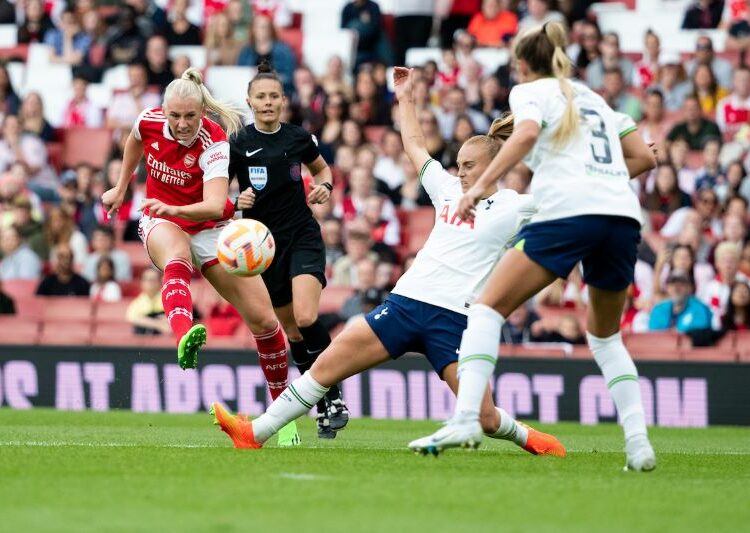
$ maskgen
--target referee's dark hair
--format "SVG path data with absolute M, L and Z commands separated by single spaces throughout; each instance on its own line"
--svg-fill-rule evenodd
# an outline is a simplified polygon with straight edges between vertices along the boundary
M 253 83 L 262 80 L 273 80 L 279 83 L 283 92 L 283 84 L 271 64 L 267 59 L 263 59 L 257 67 L 257 73 L 248 85 L 248 94 L 251 94 Z

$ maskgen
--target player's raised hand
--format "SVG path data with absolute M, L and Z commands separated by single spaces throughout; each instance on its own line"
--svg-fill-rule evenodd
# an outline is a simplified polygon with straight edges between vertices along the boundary
M 329 200 L 330 196 L 330 191 L 327 187 L 322 184 L 318 184 L 312 188 L 309 194 L 307 199 L 309 204 L 324 204 Z
M 460 199 L 456 214 L 464 221 L 472 221 L 475 216 L 475 207 L 480 198 L 480 193 L 476 192 L 471 187 Z
M 398 101 L 411 98 L 413 85 L 413 69 L 404 67 L 400 67 L 396 66 L 393 71 L 394 87 L 396 97 Z
M 107 213 L 108 218 L 112 218 L 117 212 L 121 206 L 124 200 L 125 194 L 115 187 L 104 192 L 101 198 L 102 204 Z
M 253 190 L 251 188 L 247 188 L 240 193 L 237 200 L 237 207 L 241 210 L 248 209 L 252 208 L 255 202 L 256 197 Z
M 148 210 L 150 216 L 154 217 L 167 216 L 176 216 L 176 211 L 174 206 L 168 205 L 154 198 L 145 198 L 141 205 L 141 210 L 144 211 Z

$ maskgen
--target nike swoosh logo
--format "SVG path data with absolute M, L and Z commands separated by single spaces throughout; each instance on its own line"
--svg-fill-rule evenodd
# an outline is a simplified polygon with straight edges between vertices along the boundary
M 253 152 L 246 151 L 246 157 L 250 157 L 259 152 L 264 148 L 259 148 L 259 149 L 252 151 Z

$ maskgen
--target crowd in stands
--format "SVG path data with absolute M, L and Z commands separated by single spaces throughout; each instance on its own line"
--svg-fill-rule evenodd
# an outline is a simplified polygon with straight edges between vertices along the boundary
M 634 283 L 622 324 L 626 332 L 674 330 L 691 335 L 696 344 L 712 344 L 723 331 L 750 329 L 750 241 L 748 237 L 750 190 L 750 69 L 744 55 L 750 47 L 750 2 L 700 0 L 684 12 L 683 28 L 725 28 L 727 52 L 717 52 L 709 35 L 697 39 L 694 53 L 680 55 L 661 39 L 658 26 L 644 33 L 642 54 L 623 54 L 617 33 L 600 31 L 589 0 L 399 0 L 387 18 L 374 0 L 352 0 L 340 12 L 340 26 L 358 33 L 356 54 L 349 69 L 338 55 L 329 58 L 325 72 L 316 76 L 292 44 L 281 40 L 279 30 L 297 24 L 286 0 L 170 0 L 168 11 L 153 0 L 44 2 L 39 0 L 0 1 L 0 23 L 16 23 L 19 43 L 39 42 L 49 44 L 53 61 L 73 66 L 73 94 L 59 129 L 45 121 L 44 103 L 37 92 L 19 93 L 4 65 L 0 66 L 0 280 L 39 279 L 38 295 L 78 295 L 108 302 L 136 296 L 126 316 L 139 332 L 162 332 L 158 271 L 133 267 L 130 256 L 119 249 L 120 242 L 137 241 L 136 224 L 145 179 L 142 169 L 134 178 L 131 194 L 114 222 L 106 219 L 98 197 L 117 179 L 121 161 L 121 144 L 141 109 L 159 105 L 165 85 L 190 65 L 187 56 L 169 57 L 170 46 L 204 45 L 210 65 L 254 65 L 268 57 L 282 79 L 288 99 L 283 120 L 301 124 L 317 137 L 320 150 L 334 172 L 335 188 L 330 204 L 312 206 L 325 240 L 329 286 L 352 288 L 341 310 L 327 317 L 332 328 L 378 305 L 413 259 L 434 220 L 431 202 L 401 144 L 396 104 L 388 85 L 389 65 L 403 64 L 410 47 L 440 47 L 440 59 L 415 66 L 418 115 L 430 155 L 453 172 L 459 146 L 508 110 L 508 95 L 515 82 L 512 64 L 489 70 L 476 56 L 482 48 L 508 49 L 514 35 L 525 28 L 553 20 L 565 22 L 571 31 L 568 52 L 575 66 L 575 76 L 599 92 L 611 107 L 633 117 L 643 138 L 657 148 L 658 168 L 631 181 L 642 202 L 645 223 Z M 561 280 L 510 316 L 501 333 L 506 342 L 584 342 L 582 317 L 587 305 L 587 290 L 577 267 L 566 280 Z M 101 169 L 85 164 L 60 169 L 47 150 L 64 129 L 102 127 L 112 130 L 112 149 Z M 87 96 L 88 85 L 100 81 L 108 67 L 128 64 L 129 89 L 115 94 L 106 109 L 99 109 Z M 240 327 L 236 312 L 219 300 L 203 312 L 216 331 Z M 525 192 L 532 176 L 522 165 L 505 175 L 502 186 Z M 13 305 L 0 293 L 0 311 L 13 312 Z M 201 20 L 187 14 L 200 3 Z M 550 307 L 570 312 L 545 316 Z

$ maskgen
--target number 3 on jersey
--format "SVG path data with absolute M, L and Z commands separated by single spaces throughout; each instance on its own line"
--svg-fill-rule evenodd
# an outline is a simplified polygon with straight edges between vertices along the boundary
M 591 132 L 593 137 L 590 144 L 593 158 L 595 162 L 603 164 L 608 164 L 612 163 L 612 159 L 609 138 L 608 140 L 604 121 L 599 113 L 594 110 L 582 108 L 581 112 L 587 119 L 592 126 Z

